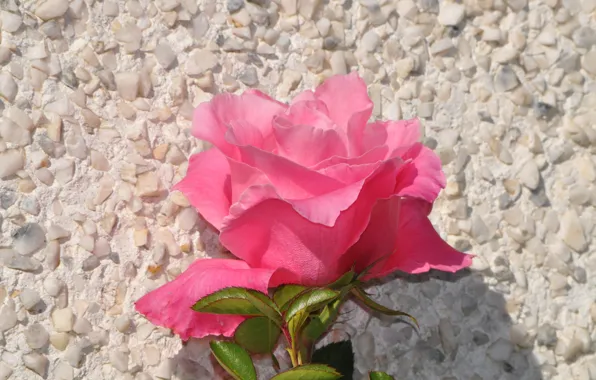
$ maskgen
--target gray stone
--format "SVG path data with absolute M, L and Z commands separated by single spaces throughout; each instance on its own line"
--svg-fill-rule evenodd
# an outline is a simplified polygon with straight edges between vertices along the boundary
M 487 355 L 492 359 L 496 361 L 504 361 L 508 360 L 511 355 L 513 351 L 513 345 L 508 341 L 502 338 L 500 338 L 489 346 L 487 350 Z
M 244 0 L 227 0 L 226 4 L 227 8 L 230 13 L 234 13 L 238 11 L 244 7 Z
M 26 341 L 30 348 L 35 349 L 40 349 L 47 345 L 49 341 L 49 334 L 43 325 L 35 323 L 28 326 L 24 333 Z
M 251 66 L 247 66 L 242 72 L 239 76 L 238 79 L 243 83 L 248 86 L 254 86 L 259 83 L 258 82 L 258 75 L 256 70 L 257 69 Z
M 588 49 L 592 47 L 592 46 L 596 44 L 596 30 L 586 26 L 579 28 L 575 30 L 572 36 L 573 40 L 577 47 Z
M 12 190 L 8 189 L 0 189 L 0 205 L 3 209 L 7 209 L 15 203 L 17 198 L 16 192 Z
M 545 323 L 538 327 L 536 334 L 536 342 L 540 345 L 550 347 L 554 347 L 557 342 L 556 330 L 551 324 Z
M 519 81 L 515 73 L 509 65 L 505 65 L 500 67 L 495 75 L 494 80 L 494 86 L 496 91 L 501 92 L 505 92 L 509 91 L 513 89 L 519 85 Z
M 35 259 L 20 255 L 12 249 L 8 248 L 0 248 L 0 263 L 5 266 L 12 269 L 28 272 L 35 272 L 41 270 L 42 266 L 40 262 Z
M 29 255 L 39 250 L 45 245 L 46 241 L 45 232 L 39 224 L 35 223 L 27 223 L 20 228 L 12 235 L 13 239 L 13 247 L 15 251 L 22 255 Z

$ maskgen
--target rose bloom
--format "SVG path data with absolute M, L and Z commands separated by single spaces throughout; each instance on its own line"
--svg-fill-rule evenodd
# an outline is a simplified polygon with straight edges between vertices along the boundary
M 199 299 L 222 288 L 234 286 L 250 288 L 266 293 L 268 289 L 282 284 L 325 285 L 354 267 L 358 272 L 379 259 L 367 278 L 378 278 L 396 271 L 419 273 L 432 269 L 454 272 L 471 264 L 471 257 L 453 249 L 440 238 L 427 217 L 438 194 L 446 184 L 439 157 L 420 142 L 420 126 L 416 120 L 368 122 L 373 108 L 365 83 L 355 74 L 331 77 L 315 90 L 302 92 L 288 105 L 277 101 L 258 91 L 250 90 L 240 95 L 222 94 L 198 106 L 194 113 L 192 134 L 196 137 L 211 143 L 213 148 L 191 156 L 186 177 L 173 188 L 183 192 L 202 217 L 218 230 L 221 243 L 239 259 L 199 259 L 174 280 L 142 297 L 136 304 L 136 309 L 155 324 L 171 329 L 183 339 L 213 335 L 231 336 L 245 317 L 194 312 L 191 307 Z

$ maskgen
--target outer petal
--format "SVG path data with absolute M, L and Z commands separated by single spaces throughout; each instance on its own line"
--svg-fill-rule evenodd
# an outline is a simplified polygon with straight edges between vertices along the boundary
M 135 304 L 136 309 L 154 324 L 171 329 L 183 339 L 187 340 L 192 337 L 199 338 L 209 335 L 217 335 L 232 336 L 236 328 L 246 318 L 239 316 L 234 316 L 200 313 L 194 312 L 191 308 L 199 299 L 218 290 L 232 286 L 245 287 L 266 293 L 269 286 L 269 282 L 274 270 L 268 269 L 252 269 L 245 262 L 238 260 L 214 259 L 198 259 L 188 269 L 174 280 L 140 298 Z
M 395 251 L 378 275 L 380 276 L 398 270 L 413 274 L 426 272 L 431 269 L 435 269 L 448 272 L 455 272 L 471 265 L 473 256 L 461 253 L 450 246 L 440 237 L 427 216 L 431 206 L 424 201 L 411 199 L 404 199 L 400 210 Z
M 220 229 L 224 217 L 228 215 L 231 202 L 231 193 L 230 170 L 227 159 L 219 150 L 213 148 L 206 151 L 191 156 L 187 172 L 185 178 L 174 186 L 172 190 L 178 190 L 184 193 L 189 201 L 208 222 L 212 224 L 215 228 Z
M 445 187 L 446 183 L 445 176 L 442 170 L 440 158 L 431 150 L 420 143 L 416 143 L 401 156 L 406 163 L 399 174 L 395 191 L 397 195 L 404 196 L 408 196 L 424 200 L 431 203 L 436 199 L 440 191 Z
M 335 278 L 350 268 L 340 265 L 340 258 L 358 239 L 368 224 L 368 220 L 371 210 L 377 199 L 387 197 L 392 194 L 400 161 L 396 159 L 385 163 L 366 179 L 357 199 L 353 204 L 339 215 L 333 226 L 327 226 L 310 221 L 295 210 L 291 204 L 267 194 L 272 189 L 262 188 L 263 195 L 259 197 L 258 193 L 248 193 L 245 202 L 240 202 L 232 208 L 230 218 L 225 221 L 220 237 L 221 243 L 253 267 L 271 268 L 280 269 L 279 274 L 273 277 L 271 287 L 286 282 L 297 282 L 309 285 L 320 285 Z M 311 211 L 323 207 L 329 207 L 316 198 L 307 207 Z
M 195 137 L 209 142 L 226 153 L 230 150 L 225 136 L 229 122 L 240 120 L 250 124 L 259 130 L 263 136 L 267 136 L 271 135 L 272 122 L 274 116 L 282 113 L 286 110 L 287 106 L 274 100 L 261 92 L 255 90 L 248 91 L 239 96 L 227 93 L 215 96 L 211 101 L 200 104 L 194 111 L 193 120 L 193 128 L 192 132 Z
M 432 205 L 423 201 L 395 196 L 378 201 L 371 214 L 370 223 L 358 242 L 350 250 L 344 259 L 343 265 L 349 265 L 356 264 L 357 269 L 361 270 L 378 259 L 378 264 L 372 269 L 370 277 L 380 277 L 399 270 L 409 273 L 421 273 L 433 269 L 454 272 L 470 265 L 473 256 L 464 254 L 454 249 L 442 240 L 427 217 Z

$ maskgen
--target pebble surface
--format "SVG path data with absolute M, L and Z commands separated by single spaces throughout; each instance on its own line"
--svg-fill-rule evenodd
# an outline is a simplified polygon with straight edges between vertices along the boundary
M 377 319 L 348 302 L 344 321 L 325 341 L 354 337 L 357 377 L 372 369 L 385 370 L 401 379 L 596 379 L 596 101 L 596 0 L 395 0 L 270 0 L 156 0 L 50 0 L 28 1 L 5 0 L 0 11 L 0 379 L 224 379 L 209 359 L 208 341 L 195 339 L 184 345 L 167 330 L 151 325 L 132 309 L 138 297 L 179 275 L 196 257 L 221 254 L 217 239 L 181 194 L 167 191 L 185 175 L 188 157 L 206 146 L 189 135 L 193 108 L 218 93 L 257 88 L 283 101 L 331 76 L 357 70 L 368 84 L 376 119 L 420 117 L 425 129 L 424 143 L 440 155 L 447 177 L 447 187 L 436 203 L 430 219 L 452 246 L 477 254 L 471 271 L 455 275 L 397 276 L 371 289 L 380 302 L 418 317 L 421 335 L 389 318 Z M 271 363 L 263 359 L 256 363 L 262 377 L 271 378 Z

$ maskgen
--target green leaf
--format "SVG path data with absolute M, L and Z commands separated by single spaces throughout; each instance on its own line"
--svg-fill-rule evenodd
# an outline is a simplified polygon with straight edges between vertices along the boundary
M 375 371 L 371 372 L 370 373 L 370 380 L 394 380 L 394 377 L 391 376 L 383 372 Z
M 277 324 L 281 326 L 281 315 L 276 305 L 264 294 L 255 290 L 236 287 L 225 288 L 202 298 L 196 302 L 192 309 L 199 312 L 218 314 L 228 314 L 250 316 L 265 316 L 269 318 Z
M 276 289 L 273 295 L 273 299 L 279 309 L 283 311 L 289 306 L 289 302 L 301 293 L 307 289 L 305 286 L 292 284 L 285 284 L 287 285 L 282 285 Z
M 272 352 L 278 340 L 282 330 L 267 317 L 255 317 L 247 319 L 239 325 L 234 334 L 234 338 L 237 343 L 251 353 L 256 354 L 268 353 Z
M 390 309 L 384 306 L 379 304 L 370 298 L 361 288 L 355 287 L 350 291 L 355 295 L 357 299 L 364 303 L 365 305 L 371 309 L 379 312 L 383 314 L 395 316 L 404 316 L 409 318 L 413 321 L 417 328 L 419 327 L 417 320 L 412 316 L 404 312 Z
M 298 313 L 302 311 L 308 314 L 321 308 L 332 301 L 337 298 L 340 293 L 331 289 L 315 288 L 308 291 L 300 295 L 293 300 L 288 307 L 285 316 L 285 320 L 288 322 Z
M 235 343 L 222 341 L 210 341 L 210 347 L 212 352 L 219 363 L 235 380 L 257 380 L 256 371 L 249 355 L 244 349 Z
M 330 327 L 335 321 L 338 315 L 339 309 L 343 300 L 341 299 L 337 299 L 324 307 L 319 314 L 313 316 L 304 329 L 303 334 L 303 338 L 306 342 L 304 343 L 311 345 L 319 339 Z
M 350 271 L 344 274 L 336 280 L 333 282 L 327 285 L 326 288 L 335 289 L 340 289 L 348 285 L 353 281 L 356 274 L 353 270 L 350 270 Z
M 354 366 L 354 354 L 351 341 L 346 339 L 345 341 L 335 342 L 322 347 L 318 349 L 313 353 L 311 362 L 313 363 L 326 364 L 335 369 L 342 375 L 342 379 L 349 380 L 353 380 Z
M 321 364 L 307 364 L 309 365 L 304 365 L 293 368 L 287 371 L 274 376 L 271 380 L 334 380 L 343 377 L 339 373 L 332 368 Z

